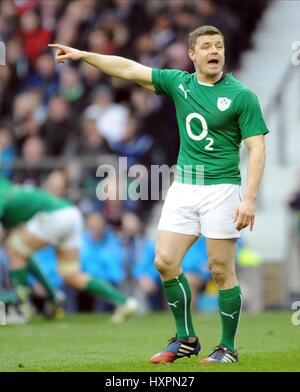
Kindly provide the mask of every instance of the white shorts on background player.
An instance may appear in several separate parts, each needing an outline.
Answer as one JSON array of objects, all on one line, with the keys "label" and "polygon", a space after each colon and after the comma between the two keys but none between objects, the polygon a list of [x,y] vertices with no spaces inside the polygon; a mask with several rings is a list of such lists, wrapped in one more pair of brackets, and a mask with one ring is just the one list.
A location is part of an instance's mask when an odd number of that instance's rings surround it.
[{"label": "white shorts on background player", "polygon": [[27,230],[34,236],[40,240],[57,247],[65,249],[79,249],[80,247],[83,225],[83,220],[80,212],[77,207],[71,206],[48,212],[42,212],[38,213],[26,223]]},{"label": "white shorts on background player", "polygon": [[234,220],[234,215],[241,199],[240,194],[240,185],[230,184],[204,185],[194,185],[181,183],[174,181],[168,191],[157,230],[162,230],[197,236],[201,234],[207,238],[216,239],[240,238],[240,234],[236,227]]}]

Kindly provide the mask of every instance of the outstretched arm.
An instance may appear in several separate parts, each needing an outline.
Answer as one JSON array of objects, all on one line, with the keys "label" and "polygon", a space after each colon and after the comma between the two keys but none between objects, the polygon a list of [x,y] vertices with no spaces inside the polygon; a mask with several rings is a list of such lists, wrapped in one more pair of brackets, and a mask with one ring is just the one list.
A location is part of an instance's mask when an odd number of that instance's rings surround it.
[{"label": "outstretched arm", "polygon": [[66,60],[75,61],[83,61],[97,68],[107,75],[133,81],[154,92],[154,87],[152,83],[152,69],[148,67],[129,59],[117,56],[105,55],[85,51],[81,51],[70,47],[58,44],[48,44],[49,47],[58,49],[55,55],[55,59],[58,63],[62,63]]}]

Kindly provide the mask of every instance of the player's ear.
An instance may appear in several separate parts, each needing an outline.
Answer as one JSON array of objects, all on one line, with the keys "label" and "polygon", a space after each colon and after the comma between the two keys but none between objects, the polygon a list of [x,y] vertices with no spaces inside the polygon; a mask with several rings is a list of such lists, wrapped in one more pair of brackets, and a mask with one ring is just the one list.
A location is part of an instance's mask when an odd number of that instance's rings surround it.
[{"label": "player's ear", "polygon": [[194,63],[195,59],[195,53],[193,49],[189,49],[188,51],[188,55],[192,62],[193,61]]}]

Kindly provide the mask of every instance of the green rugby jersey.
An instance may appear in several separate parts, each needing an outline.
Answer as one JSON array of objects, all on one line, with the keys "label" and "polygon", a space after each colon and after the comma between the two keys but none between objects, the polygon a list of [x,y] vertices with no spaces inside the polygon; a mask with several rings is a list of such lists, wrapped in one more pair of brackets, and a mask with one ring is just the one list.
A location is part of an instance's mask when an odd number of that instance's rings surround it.
[{"label": "green rugby jersey", "polygon": [[40,189],[21,186],[9,185],[4,186],[5,182],[0,175],[0,220],[4,228],[10,228],[16,226],[29,220],[37,213],[42,212],[48,212],[71,206],[72,206],[72,203],[65,199],[56,197]]},{"label": "green rugby jersey", "polygon": [[242,139],[261,134],[265,134],[269,132],[264,121],[258,100],[255,94],[239,81],[229,74],[215,84],[205,84],[198,81],[196,73],[189,73],[177,70],[152,68],[152,82],[155,88],[155,93],[159,95],[168,95],[174,102],[176,109],[176,114],[180,137],[180,146],[177,164],[177,181],[184,183],[209,185],[216,184],[241,184],[241,178],[239,166],[240,156],[239,152]]}]

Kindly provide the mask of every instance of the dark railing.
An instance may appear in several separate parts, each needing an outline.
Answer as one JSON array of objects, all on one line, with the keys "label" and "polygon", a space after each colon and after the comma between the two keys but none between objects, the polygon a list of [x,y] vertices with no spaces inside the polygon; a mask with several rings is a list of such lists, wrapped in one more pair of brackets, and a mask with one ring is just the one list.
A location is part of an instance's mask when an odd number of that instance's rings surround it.
[{"label": "dark railing", "polygon": [[85,171],[91,169],[95,169],[95,178],[96,176],[96,170],[100,165],[107,164],[113,166],[118,173],[118,156],[111,154],[100,154],[98,155],[65,156],[55,157],[46,157],[41,160],[33,161],[26,160],[21,158],[17,158],[9,162],[0,162],[0,170],[12,170],[16,175],[19,170],[49,170],[49,172],[56,170],[61,170],[67,168],[69,169],[70,177],[70,185],[68,190],[68,194],[72,200],[77,200],[84,195],[85,191],[82,187],[82,177]]}]

